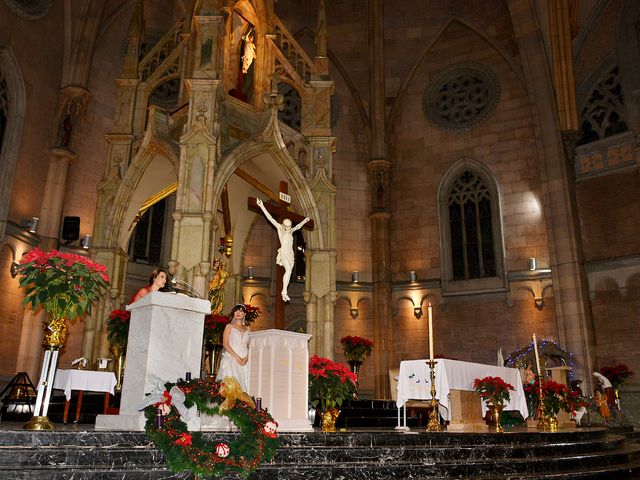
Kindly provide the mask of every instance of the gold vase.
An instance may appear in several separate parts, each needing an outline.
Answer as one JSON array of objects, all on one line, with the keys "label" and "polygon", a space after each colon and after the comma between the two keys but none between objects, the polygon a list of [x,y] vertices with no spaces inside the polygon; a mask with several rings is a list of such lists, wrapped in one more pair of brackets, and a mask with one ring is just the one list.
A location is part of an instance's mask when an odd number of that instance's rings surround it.
[{"label": "gold vase", "polygon": [[47,317],[48,321],[43,326],[43,339],[42,344],[43,348],[51,350],[59,350],[64,346],[68,330],[66,323],[66,319],[64,317],[60,318],[53,318]]},{"label": "gold vase", "polygon": [[224,349],[223,345],[207,341],[205,345],[206,356],[205,363],[206,361],[207,376],[215,378],[217,375],[219,369],[220,363]]},{"label": "gold vase", "polygon": [[340,409],[333,407],[328,407],[321,412],[321,430],[324,432],[332,432],[336,431],[335,425],[337,420],[340,413]]},{"label": "gold vase", "polygon": [[491,428],[496,432],[501,433],[499,432],[505,432],[501,424],[502,413],[505,405],[500,404],[498,405],[488,405],[489,410],[493,424]]},{"label": "gold vase", "polygon": [[357,392],[358,394],[359,380],[359,371],[362,364],[362,360],[349,360],[347,361],[350,367],[352,373],[356,374],[355,391],[352,396],[353,400],[358,398]]},{"label": "gold vase", "polygon": [[125,355],[126,350],[120,345],[115,344],[110,347],[110,351],[113,356],[114,360],[114,371],[116,378],[116,383],[115,387],[114,387],[116,391],[121,391],[126,360]]},{"label": "gold vase", "polygon": [[557,432],[559,428],[559,425],[557,417],[558,416],[545,414],[539,417],[537,428],[539,430],[547,432]]}]

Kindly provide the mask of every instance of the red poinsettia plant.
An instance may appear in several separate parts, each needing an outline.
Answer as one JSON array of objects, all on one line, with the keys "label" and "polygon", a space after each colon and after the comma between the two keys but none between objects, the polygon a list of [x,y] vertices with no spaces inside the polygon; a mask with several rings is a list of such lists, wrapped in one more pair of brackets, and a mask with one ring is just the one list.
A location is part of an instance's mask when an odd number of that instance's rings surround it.
[{"label": "red poinsettia plant", "polygon": [[611,383],[613,388],[617,390],[625,383],[628,378],[634,375],[634,372],[630,370],[625,364],[621,364],[611,367],[602,367],[599,372],[608,379]]},{"label": "red poinsettia plant", "polygon": [[358,361],[362,362],[364,358],[370,356],[374,345],[372,341],[358,336],[346,336],[341,338],[340,342],[343,348],[344,355],[347,361]]},{"label": "red poinsettia plant", "polygon": [[120,346],[122,349],[126,349],[131,315],[128,311],[120,309],[114,309],[109,315],[106,323],[107,337],[111,346]]},{"label": "red poinsettia plant", "polygon": [[487,376],[480,379],[474,379],[474,389],[478,396],[484,400],[487,404],[497,406],[502,406],[510,400],[510,395],[509,390],[516,390],[512,385],[506,382],[500,377],[495,377]]},{"label": "red poinsettia plant", "polygon": [[231,322],[229,317],[223,315],[213,314],[205,315],[204,326],[204,337],[205,341],[215,344],[222,344],[222,336],[225,326]]},{"label": "red poinsettia plant", "polygon": [[71,253],[64,253],[53,249],[47,252],[34,248],[23,256],[15,269],[17,274],[21,276],[20,285],[25,291],[24,305],[30,305],[35,311],[40,305],[52,319],[65,318],[71,320],[82,315],[90,310],[92,303],[98,299],[106,288],[109,282],[109,278],[105,267],[84,256]]},{"label": "red poinsettia plant", "polygon": [[541,385],[539,380],[525,386],[525,393],[531,398],[540,397],[540,389],[542,389],[541,397],[542,399],[542,408],[544,415],[556,417],[560,410],[563,410],[570,413],[575,411],[579,406],[579,393],[571,390],[565,385],[561,384],[549,379],[544,379]]},{"label": "red poinsettia plant", "polygon": [[249,325],[253,323],[260,315],[262,313],[260,308],[256,306],[253,306],[249,304],[244,304],[246,310],[245,323],[247,325]]},{"label": "red poinsettia plant", "polygon": [[357,377],[345,364],[334,362],[332,360],[315,355],[310,359],[309,366],[309,397],[311,404],[315,407],[319,405],[321,410],[325,412],[327,408],[337,408],[341,406],[344,400],[351,398],[356,390],[356,385]]}]

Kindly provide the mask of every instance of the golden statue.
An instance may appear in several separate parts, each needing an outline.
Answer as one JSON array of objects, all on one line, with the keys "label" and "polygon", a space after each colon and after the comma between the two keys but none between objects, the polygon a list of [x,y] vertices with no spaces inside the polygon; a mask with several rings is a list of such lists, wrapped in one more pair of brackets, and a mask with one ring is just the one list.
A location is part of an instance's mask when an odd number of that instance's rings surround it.
[{"label": "golden statue", "polygon": [[221,263],[219,259],[215,259],[213,265],[213,269],[215,273],[209,285],[208,297],[211,304],[211,314],[215,314],[219,315],[222,314],[224,306],[224,285],[229,274],[226,270],[226,263]]}]

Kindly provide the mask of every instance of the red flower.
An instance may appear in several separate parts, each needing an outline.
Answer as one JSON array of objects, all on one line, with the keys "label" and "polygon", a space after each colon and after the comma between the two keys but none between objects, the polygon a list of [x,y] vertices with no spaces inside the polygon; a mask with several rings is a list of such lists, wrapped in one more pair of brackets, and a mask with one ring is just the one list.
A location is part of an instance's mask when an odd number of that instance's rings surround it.
[{"label": "red flower", "polygon": [[321,408],[341,406],[344,400],[351,397],[355,391],[356,375],[348,369],[346,365],[334,362],[332,360],[315,355],[310,359],[309,368],[309,397],[313,405],[320,404]]},{"label": "red flower", "polygon": [[488,403],[494,405],[502,405],[510,400],[510,395],[509,391],[516,389],[510,384],[505,382],[502,378],[488,376],[481,379],[474,379],[474,389],[478,395]]},{"label": "red flower", "polygon": [[188,446],[192,445],[192,437],[190,434],[186,433],[182,433],[179,438],[174,441],[175,444],[181,446]]},{"label": "red flower", "polygon": [[206,341],[219,344],[222,344],[222,334],[226,325],[230,323],[231,319],[227,316],[214,314],[205,315],[204,326],[204,337]]},{"label": "red flower", "polygon": [[371,340],[356,336],[346,336],[341,338],[340,342],[342,346],[345,357],[348,361],[363,361],[364,358],[370,356],[374,344]]},{"label": "red flower", "polygon": [[613,367],[602,367],[599,372],[608,379],[611,383],[614,389],[619,389],[625,382],[628,378],[634,375],[634,372],[630,370],[625,364],[620,364]]}]

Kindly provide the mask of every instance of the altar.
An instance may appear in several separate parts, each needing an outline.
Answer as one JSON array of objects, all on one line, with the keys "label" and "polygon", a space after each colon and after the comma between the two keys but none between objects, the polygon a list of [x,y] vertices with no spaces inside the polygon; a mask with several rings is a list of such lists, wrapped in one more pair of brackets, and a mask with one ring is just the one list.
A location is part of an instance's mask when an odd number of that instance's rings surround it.
[{"label": "altar", "polygon": [[[488,376],[499,377],[514,387],[515,391],[510,391],[510,401],[505,404],[504,410],[518,410],[525,420],[528,416],[528,408],[519,370],[514,368],[501,367],[447,359],[436,359],[435,376],[436,397],[439,401],[439,414],[444,420],[449,422],[449,430],[460,428],[467,426],[478,427],[483,424],[482,415],[486,408],[482,401],[475,395],[473,384],[475,379]],[[431,400],[430,372],[426,360],[401,361],[398,380],[397,406],[400,410],[408,400]],[[400,427],[400,415],[398,423]]]}]

